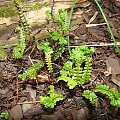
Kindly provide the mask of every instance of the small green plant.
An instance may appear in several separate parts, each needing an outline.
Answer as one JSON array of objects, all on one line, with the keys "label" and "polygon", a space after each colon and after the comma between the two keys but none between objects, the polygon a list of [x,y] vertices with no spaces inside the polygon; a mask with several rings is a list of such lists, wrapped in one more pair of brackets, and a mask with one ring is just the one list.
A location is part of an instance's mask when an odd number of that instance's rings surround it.
[{"label": "small green plant", "polygon": [[[89,47],[84,46],[80,46],[76,47],[74,50],[73,48],[70,56],[70,60],[69,60],[65,63],[64,64],[63,68],[60,72],[61,76],[57,78],[59,79],[56,81],[65,80],[63,81],[67,82],[67,84],[69,87],[69,89],[73,89],[76,85],[83,85],[89,82],[89,81],[91,74],[92,69],[91,65],[90,61],[91,63],[91,59],[90,56],[93,51],[94,53],[94,49],[93,48],[89,49],[87,48]],[[83,66],[82,68],[83,64],[85,64],[84,67]]]},{"label": "small green plant", "polygon": [[87,99],[89,99],[92,105],[93,104],[94,105],[95,104],[97,100],[97,96],[94,92],[87,90],[85,90],[82,95],[83,96]]},{"label": "small green plant", "polygon": [[116,48],[116,52],[117,52],[119,56],[120,54],[120,48],[118,46],[115,38],[111,28],[107,19],[98,1],[99,0],[94,0],[98,7],[106,23],[110,34]]},{"label": "small green plant", "polygon": [[42,62],[38,62],[34,64],[26,70],[23,74],[20,74],[17,76],[23,80],[27,79],[25,78],[36,79],[37,75],[37,71],[42,67],[43,67],[44,63]]},{"label": "small green plant", "polygon": [[107,85],[100,85],[96,86],[93,92],[89,90],[85,90],[82,95],[83,96],[87,99],[89,99],[93,105],[96,103],[97,97],[96,93],[101,93],[107,95],[110,100],[110,104],[113,106],[120,107],[120,93],[115,91],[115,88],[111,88]]},{"label": "small green plant", "polygon": [[50,85],[49,88],[50,89],[48,93],[49,96],[40,96],[40,103],[42,104],[47,108],[54,108],[55,104],[56,106],[56,102],[57,102],[64,99],[63,95],[59,94],[56,94],[54,90],[54,86],[52,85]]},{"label": "small green plant", "polygon": [[3,112],[0,114],[0,118],[2,118],[6,120],[10,117],[9,116],[8,112]]},{"label": "small green plant", "polygon": [[20,31],[19,32],[20,36],[19,35],[20,39],[19,37],[19,42],[15,48],[13,50],[13,58],[17,59],[21,59],[23,56],[25,48],[26,48],[25,35],[23,28],[23,27],[18,26],[16,29]]}]

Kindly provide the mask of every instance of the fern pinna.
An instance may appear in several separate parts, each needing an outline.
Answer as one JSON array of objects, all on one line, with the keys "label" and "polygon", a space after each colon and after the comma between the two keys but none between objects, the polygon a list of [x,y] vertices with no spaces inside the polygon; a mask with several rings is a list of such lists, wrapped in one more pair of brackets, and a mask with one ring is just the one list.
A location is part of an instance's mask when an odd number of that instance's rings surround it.
[{"label": "fern pinna", "polygon": [[[90,61],[91,63],[91,59],[90,56],[93,51],[94,53],[94,49],[93,48],[89,49],[87,48],[89,47],[83,46],[80,46],[76,47],[74,50],[73,48],[70,56],[70,60],[65,63],[62,70],[60,72],[61,76],[58,79],[58,81],[63,80],[66,82],[70,89],[72,89],[77,85],[83,85],[89,82],[90,77],[92,69],[91,65]],[[85,65],[83,68],[82,66],[84,62],[85,64]]]}]

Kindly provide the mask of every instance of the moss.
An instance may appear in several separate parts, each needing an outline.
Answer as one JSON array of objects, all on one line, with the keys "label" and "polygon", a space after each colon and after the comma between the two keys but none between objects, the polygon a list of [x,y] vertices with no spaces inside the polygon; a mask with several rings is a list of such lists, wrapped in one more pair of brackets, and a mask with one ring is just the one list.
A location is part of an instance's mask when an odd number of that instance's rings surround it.
[{"label": "moss", "polygon": [[13,2],[7,2],[2,6],[0,6],[0,17],[11,17],[17,15],[16,7],[15,6]]},{"label": "moss", "polygon": [[[18,15],[17,14],[17,10],[15,5],[14,2],[6,2],[4,5],[0,6],[0,17],[10,17]],[[26,0],[16,0],[18,4],[22,4],[21,3],[23,4],[24,2],[24,11],[26,11],[29,12],[27,11],[37,10],[43,7],[43,6],[47,6],[50,4],[47,2],[39,2],[27,3]]]}]

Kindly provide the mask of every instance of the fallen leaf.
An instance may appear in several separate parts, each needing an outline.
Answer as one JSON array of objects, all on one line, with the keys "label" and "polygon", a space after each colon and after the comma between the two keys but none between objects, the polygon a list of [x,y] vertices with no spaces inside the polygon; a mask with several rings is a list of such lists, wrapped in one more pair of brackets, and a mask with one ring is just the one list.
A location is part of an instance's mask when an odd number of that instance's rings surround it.
[{"label": "fallen leaf", "polygon": [[120,87],[120,75],[115,76],[117,75],[112,75],[111,81]]},{"label": "fallen leaf", "polygon": [[107,69],[107,71],[109,71],[111,67],[111,74],[117,75],[115,74],[120,74],[120,61],[116,58],[108,57],[106,61]]}]

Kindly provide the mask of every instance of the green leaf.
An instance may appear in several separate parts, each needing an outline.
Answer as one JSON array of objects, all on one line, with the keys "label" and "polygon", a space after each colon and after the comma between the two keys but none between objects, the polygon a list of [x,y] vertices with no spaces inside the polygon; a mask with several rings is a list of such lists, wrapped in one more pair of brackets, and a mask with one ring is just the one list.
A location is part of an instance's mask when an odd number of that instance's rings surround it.
[{"label": "green leaf", "polygon": [[97,97],[95,93],[91,91],[87,90],[85,90],[82,95],[83,96],[87,99],[89,99],[91,103],[91,104],[95,104],[97,100]]},{"label": "green leaf", "polygon": [[9,116],[8,112],[3,112],[0,114],[0,118],[2,118],[6,120],[10,117]]},{"label": "green leaf", "polygon": [[60,76],[60,78],[59,76],[57,82],[61,80],[65,81],[66,83],[67,81],[67,84],[69,88],[69,89],[73,89],[77,84],[77,82],[72,79],[72,78],[64,76]]},{"label": "green leaf", "polygon": [[52,38],[52,40],[56,41],[61,37],[61,33],[60,35],[57,31],[52,31],[54,32],[50,32],[50,34]]},{"label": "green leaf", "polygon": [[49,42],[48,41],[44,41],[42,42],[38,44],[37,43],[37,48],[40,50],[44,50],[45,53],[52,53],[53,51],[53,49],[49,46]]}]

